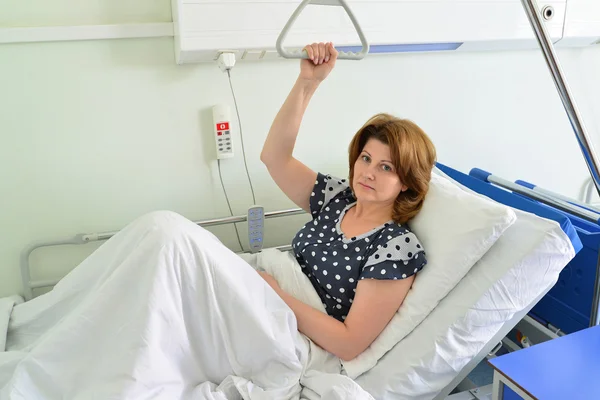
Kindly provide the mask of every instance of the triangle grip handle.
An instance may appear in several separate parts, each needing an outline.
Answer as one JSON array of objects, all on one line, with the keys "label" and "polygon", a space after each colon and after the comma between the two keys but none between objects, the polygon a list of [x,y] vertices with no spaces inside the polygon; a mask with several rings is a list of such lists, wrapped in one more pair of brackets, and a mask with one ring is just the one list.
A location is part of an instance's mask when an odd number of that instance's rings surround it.
[{"label": "triangle grip handle", "polygon": [[289,59],[308,59],[308,54],[303,50],[289,50],[284,47],[283,43],[288,34],[291,27],[307,5],[311,4],[329,6],[340,6],[346,11],[361,41],[362,47],[361,52],[343,51],[339,51],[338,59],[353,60],[361,60],[369,53],[369,44],[360,25],[345,0],[303,0],[302,2],[294,12],[284,27],[277,40],[276,47],[279,54],[283,57]]}]

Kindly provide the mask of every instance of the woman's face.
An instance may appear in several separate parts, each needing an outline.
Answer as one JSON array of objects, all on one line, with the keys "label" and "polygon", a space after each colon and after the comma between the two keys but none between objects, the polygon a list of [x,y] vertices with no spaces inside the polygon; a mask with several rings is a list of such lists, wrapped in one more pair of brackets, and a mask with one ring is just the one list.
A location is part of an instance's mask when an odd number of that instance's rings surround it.
[{"label": "woman's face", "polygon": [[368,140],[356,161],[354,167],[353,186],[355,195],[358,201],[368,203],[379,203],[383,206],[393,204],[400,192],[404,191],[408,188],[401,182],[396,170],[391,160],[390,151],[389,146],[376,139],[372,138]]}]

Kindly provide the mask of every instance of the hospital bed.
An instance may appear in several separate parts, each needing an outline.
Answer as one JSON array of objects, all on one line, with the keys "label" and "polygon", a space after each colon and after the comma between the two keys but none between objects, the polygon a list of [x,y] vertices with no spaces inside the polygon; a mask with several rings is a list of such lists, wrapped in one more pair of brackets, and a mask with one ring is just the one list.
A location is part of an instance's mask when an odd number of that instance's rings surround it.
[{"label": "hospital bed", "polygon": [[[478,364],[496,353],[506,336],[552,288],[566,262],[557,264],[548,274],[547,279],[539,279],[540,270],[532,263],[522,262],[519,257],[512,259],[508,257],[498,268],[483,264],[474,266],[469,273],[440,303],[432,313],[404,339],[379,361],[371,371],[356,378],[356,382],[378,399],[406,398],[401,396],[392,382],[400,376],[425,381],[413,386],[416,395],[411,394],[411,398],[444,399],[454,391],[462,389],[461,383]],[[448,179],[468,191],[524,212],[519,217],[512,231],[508,231],[503,234],[505,241],[525,230],[517,224],[530,221],[545,223],[551,221],[569,238],[574,253],[582,248],[581,242],[569,218],[554,209],[533,203],[519,195],[491,185],[439,163],[434,173]],[[29,258],[35,250],[49,246],[83,244],[106,240],[115,236],[116,232],[85,233],[76,235],[72,239],[33,244],[23,251],[21,263],[25,300],[32,299],[35,289],[54,285],[57,281],[40,281],[31,279]],[[514,293],[509,301],[516,307],[509,313],[499,313],[492,309],[485,310],[491,299],[496,299],[491,303],[501,304],[506,294],[503,289],[512,282],[515,276],[530,282],[536,282],[524,292],[531,297],[526,304],[521,304],[524,293]],[[248,219],[244,215],[195,222],[200,226],[207,227],[244,222]],[[290,209],[264,213],[267,219],[287,217],[304,214],[302,209]],[[440,365],[439,354],[432,353],[430,349],[439,347],[447,352],[456,351],[455,360],[445,360],[456,365]],[[477,345],[461,349],[451,339],[459,336],[464,340],[470,340]],[[466,321],[476,321],[477,326],[488,325],[483,331],[472,330]],[[536,251],[533,247],[525,249],[523,256],[527,256]],[[284,252],[292,250],[290,246],[284,245],[276,248]],[[395,369],[398,373],[395,379],[388,374]],[[404,381],[399,384],[406,388],[409,381]],[[495,258],[490,248],[489,259]],[[473,337],[463,336],[468,331]]]}]

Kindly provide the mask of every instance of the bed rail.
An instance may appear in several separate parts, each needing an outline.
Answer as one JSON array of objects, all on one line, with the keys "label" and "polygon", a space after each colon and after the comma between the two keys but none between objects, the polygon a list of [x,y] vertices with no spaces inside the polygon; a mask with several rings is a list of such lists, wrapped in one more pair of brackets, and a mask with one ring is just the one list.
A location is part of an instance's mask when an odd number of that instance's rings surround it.
[{"label": "bed rail", "polygon": [[[593,223],[600,225],[600,215],[596,212],[582,207],[576,204],[572,204],[562,199],[562,195],[558,198],[552,196],[552,192],[545,193],[528,188],[522,185],[504,179],[477,168],[472,168],[470,175],[481,180],[534,199],[540,202],[554,207],[560,210]],[[600,252],[596,264],[596,269],[590,317],[590,327],[600,325]]]},{"label": "bed rail", "polygon": [[554,207],[560,210],[571,214],[590,222],[600,225],[600,213],[567,201],[564,196],[554,196],[551,191],[544,192],[532,189],[521,184],[515,183],[485,171],[478,168],[474,168],[470,171],[469,175],[473,177],[525,196],[529,197],[543,203]]},{"label": "bed rail", "polygon": [[526,181],[520,180],[516,180],[515,183],[528,188],[534,191],[566,202],[574,205],[583,209],[600,214],[600,209],[592,204],[586,203],[570,197],[548,190],[536,185]]},{"label": "bed rail", "polygon": [[[109,239],[120,231],[108,231],[110,232],[88,233],[80,233],[69,239],[52,241],[36,242],[27,247],[22,251],[20,261],[21,274],[23,287],[23,296],[26,301],[33,299],[33,290],[39,288],[54,286],[59,280],[31,280],[30,259],[31,254],[36,250],[45,247],[49,247],[67,245],[78,245],[85,244],[97,241],[103,241]],[[244,215],[235,216],[204,220],[194,221],[197,225],[204,227],[223,225],[234,223],[246,222],[248,216]],[[297,215],[306,213],[303,209],[299,208],[290,209],[267,212],[265,212],[265,219],[269,219],[281,217]],[[274,247],[282,251],[286,251],[291,249],[290,244]],[[246,254],[246,251],[241,252]]]}]

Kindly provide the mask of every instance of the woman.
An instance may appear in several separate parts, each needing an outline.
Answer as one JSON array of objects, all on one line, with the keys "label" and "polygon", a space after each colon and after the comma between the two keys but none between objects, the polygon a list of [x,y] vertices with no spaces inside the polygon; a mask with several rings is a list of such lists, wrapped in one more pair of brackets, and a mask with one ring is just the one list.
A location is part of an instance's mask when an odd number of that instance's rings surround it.
[{"label": "woman", "polygon": [[310,59],[301,61],[300,75],[273,123],[263,148],[261,158],[276,183],[289,198],[313,217],[298,233],[293,240],[294,255],[319,295],[328,314],[324,314],[286,294],[268,274],[260,273],[293,311],[297,319],[299,330],[320,346],[343,360],[351,360],[364,351],[377,337],[389,322],[404,300],[418,271],[426,264],[425,252],[418,240],[405,224],[421,210],[436,157],[435,147],[425,133],[413,123],[384,114],[374,116],[358,131],[350,143],[349,154],[350,180],[340,179],[314,172],[291,155],[303,115],[312,96],[320,84],[334,68],[338,53],[331,43],[320,43],[304,47]]},{"label": "woman", "polygon": [[[52,291],[16,307],[11,315],[4,356],[0,358],[0,398],[146,398],[150,396],[173,399],[198,398],[218,400],[234,398],[291,399],[306,391],[327,398],[370,398],[359,386],[342,375],[339,359],[350,360],[366,349],[384,328],[403,301],[417,272],[425,265],[425,254],[417,239],[404,224],[420,210],[436,154],[427,136],[415,124],[381,114],[368,121],[350,143],[350,181],[315,173],[291,156],[303,113],[313,92],[334,67],[337,54],[331,43],[306,47],[312,61],[303,60],[300,76],[272,126],[261,156],[275,181],[290,198],[314,217],[292,241],[296,258],[322,300],[327,315],[285,294],[271,276],[261,273],[268,286],[245,261],[225,247],[213,234],[175,213],[160,211],[142,216],[117,233],[59,282]],[[305,336],[324,349],[315,352]]]}]

